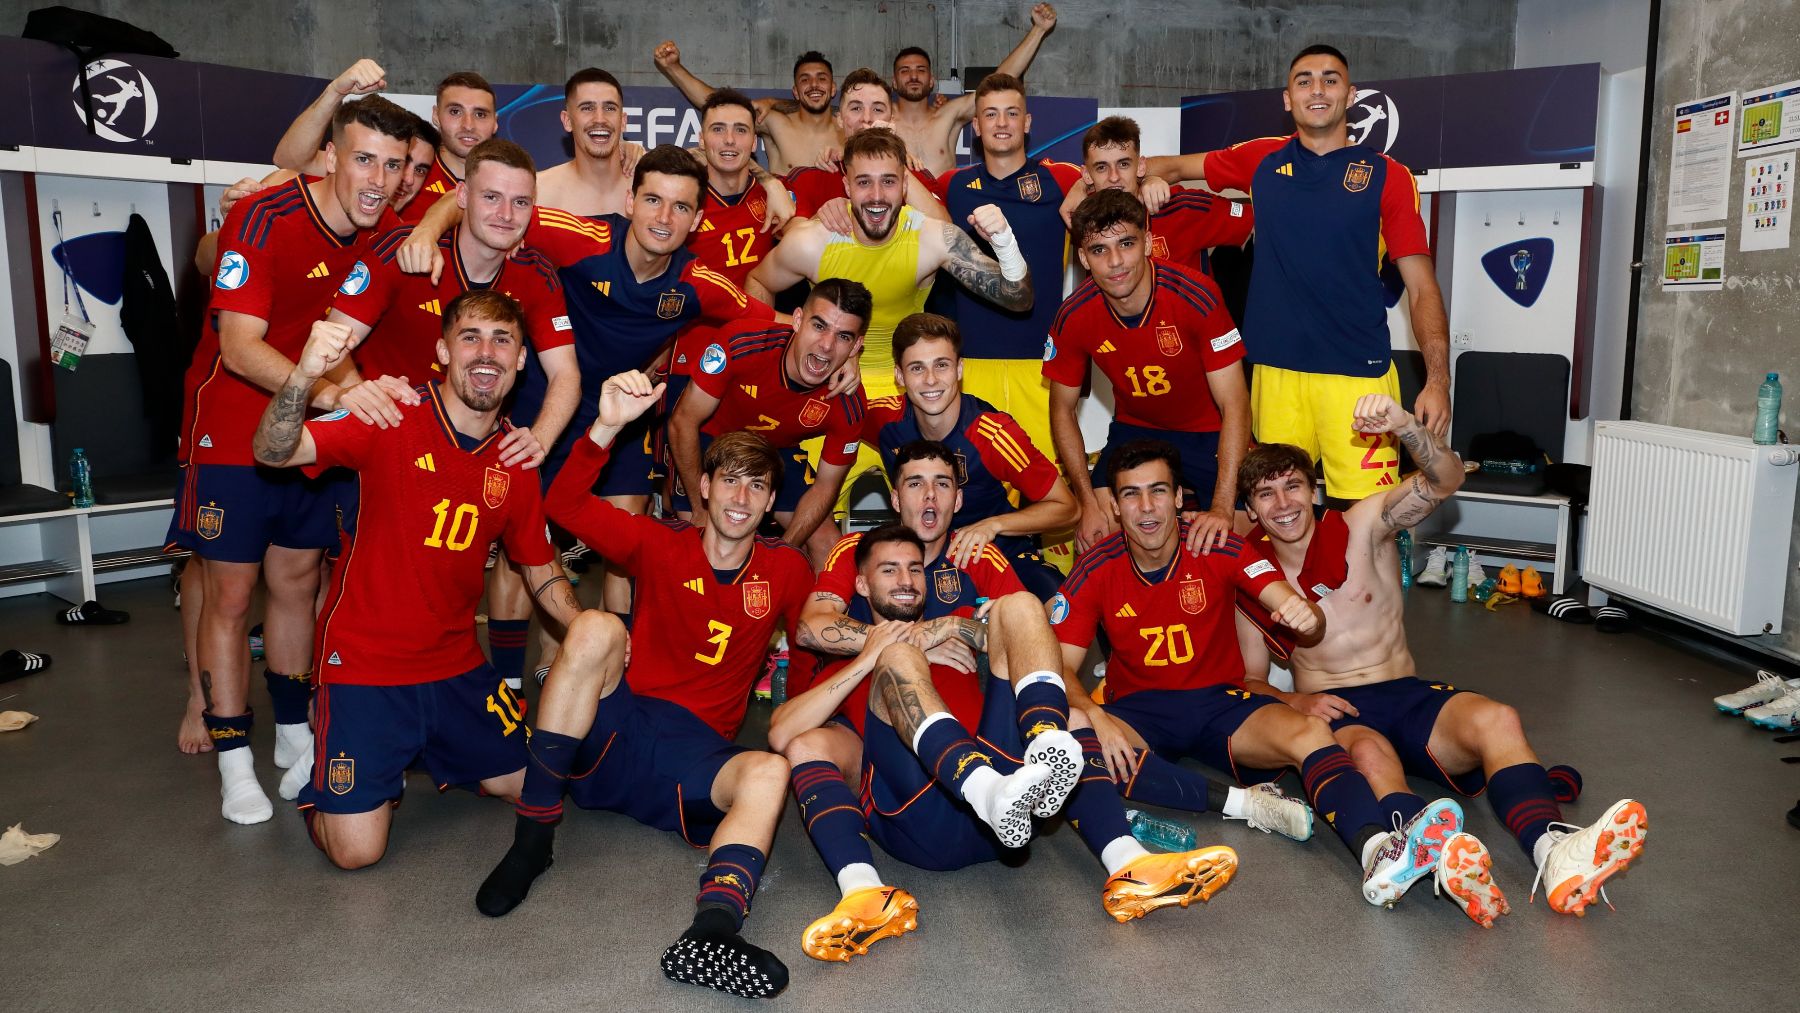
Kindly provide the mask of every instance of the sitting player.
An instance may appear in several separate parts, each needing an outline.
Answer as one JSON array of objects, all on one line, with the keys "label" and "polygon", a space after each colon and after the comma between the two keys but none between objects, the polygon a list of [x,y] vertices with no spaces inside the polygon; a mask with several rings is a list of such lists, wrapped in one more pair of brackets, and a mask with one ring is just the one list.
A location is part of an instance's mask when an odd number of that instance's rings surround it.
[{"label": "sitting player", "polygon": [[1173,762],[1191,756],[1246,783],[1271,781],[1279,767],[1297,767],[1309,799],[1364,868],[1362,894],[1371,904],[1392,905],[1410,883],[1434,870],[1443,840],[1461,827],[1461,807],[1451,799],[1438,800],[1393,833],[1366,779],[1323,721],[1246,690],[1229,607],[1235,591],[1242,591],[1302,638],[1316,638],[1324,621],[1322,610],[1285,584],[1277,567],[1235,535],[1204,556],[1184,547],[1188,531],[1177,515],[1178,450],[1161,440],[1138,440],[1117,448],[1108,465],[1124,528],[1082,554],[1049,612],[1064,647],[1065,672],[1072,678],[1100,629],[1112,644],[1101,705],[1078,695],[1072,698],[1094,724],[1110,768],[1130,798],[1197,812],[1217,807],[1229,818],[1244,818],[1298,840],[1311,836],[1310,814],[1299,820],[1290,806],[1269,805],[1279,793],[1271,783],[1222,792]]},{"label": "sitting player", "polygon": [[631,370],[604,381],[594,425],[580,436],[547,499],[549,516],[634,576],[639,607],[630,633],[614,614],[590,610],[573,624],[540,695],[513,844],[477,893],[477,907],[489,916],[505,915],[524,900],[534,880],[553,863],[552,846],[566,791],[578,806],[622,813],[710,850],[692,925],[661,956],[666,977],[748,997],[770,997],[786,987],[788,971],[776,956],[739,936],[783,808],[788,766],[780,756],[734,745],[751,690],[777,627],[791,631],[811,583],[811,571],[798,551],[755,533],[776,494],[781,467],[778,455],[757,433],[723,434],[707,449],[699,492],[708,512],[705,528],[631,514],[590,493],[620,432],[660,401],[665,389]]},{"label": "sitting player", "polygon": [[[993,860],[1030,839],[1032,817],[1064,812],[1109,874],[1101,895],[1104,909],[1122,923],[1166,905],[1210,899],[1235,873],[1236,856],[1229,848],[1211,847],[1183,853],[1150,855],[1135,840],[1092,733],[1078,716],[1072,724],[1058,665],[1058,647],[1038,600],[1018,590],[985,604],[976,618],[952,616],[969,651],[985,653],[993,672],[983,693],[972,671],[932,661],[919,645],[932,639],[924,619],[942,601],[945,577],[958,571],[939,569],[927,587],[924,542],[903,522],[854,537],[854,591],[839,630],[862,638],[858,655],[827,670],[812,688],[784,703],[771,722],[770,741],[794,760],[793,781],[806,827],[844,894],[834,911],[808,926],[801,945],[815,959],[848,961],[878,940],[915,928],[917,903],[908,892],[882,884],[862,835],[865,831],[890,854],[921,869],[948,870]],[[949,488],[948,461],[919,457],[902,472]],[[814,594],[836,596],[841,568],[833,568]],[[860,809],[846,779],[857,772],[863,780]]]},{"label": "sitting player", "polygon": [[[1285,694],[1251,680],[1247,686],[1282,698],[1301,712],[1327,720],[1387,806],[1406,819],[1425,805],[1407,786],[1407,774],[1436,780],[1467,796],[1486,790],[1495,814],[1531,856],[1553,910],[1582,916],[1606,880],[1624,869],[1641,850],[1648,825],[1643,804],[1621,799],[1585,830],[1560,823],[1559,793],[1525,737],[1515,709],[1478,694],[1419,679],[1407,645],[1394,532],[1422,521],[1461,485],[1464,468],[1444,441],[1384,394],[1367,394],[1356,405],[1353,424],[1359,433],[1395,434],[1421,470],[1387,493],[1317,517],[1312,508],[1316,476],[1310,456],[1290,444],[1263,445],[1247,456],[1239,480],[1240,495],[1259,526],[1253,532],[1295,584],[1330,616],[1323,639],[1291,650],[1297,693]],[[1492,859],[1472,834],[1448,839],[1437,878],[1470,917],[1488,927],[1508,906],[1488,872]],[[1247,671],[1267,672],[1269,653],[1256,626],[1239,619]]]},{"label": "sitting player", "polygon": [[[1080,514],[1067,484],[1013,418],[963,390],[962,337],[954,321],[936,314],[920,313],[905,317],[895,329],[893,340],[895,377],[905,394],[871,401],[862,439],[880,450],[885,467],[891,470],[898,447],[919,439],[941,441],[956,454],[961,473],[961,504],[951,522],[957,531],[949,546],[950,559],[960,567],[968,568],[989,543],[1008,556],[1022,584],[1046,602],[1059,588],[1063,574],[1040,557],[1037,535],[1068,528]],[[1026,502],[1015,509],[1012,497],[1014,490]]]},{"label": "sitting player", "polygon": [[[427,385],[420,404],[401,406],[399,423],[381,428],[349,418],[347,409],[304,422],[310,389],[349,355],[350,328],[327,321],[315,322],[299,363],[264,412],[253,442],[257,460],[268,467],[299,467],[315,474],[336,465],[354,469],[361,482],[358,535],[346,541],[317,629],[316,754],[300,763],[313,771],[299,798],[313,841],[341,869],[364,868],[383,856],[407,768],[418,757],[439,785],[478,785],[487,793],[513,799],[521,791],[526,754],[520,702],[484,659],[474,632],[489,545],[499,540],[522,567],[549,615],[566,627],[580,610],[566,582],[558,589],[535,475],[499,460],[508,427],[498,415],[525,355],[523,311],[499,292],[471,291],[446,306],[438,357],[446,379]],[[408,603],[412,613],[395,616],[398,603]]]},{"label": "sitting player", "polygon": [[[808,553],[809,560],[819,566],[840,534],[829,518],[846,475],[858,452],[866,405],[859,385],[840,397],[831,395],[832,376],[855,359],[872,309],[869,291],[856,281],[829,278],[812,288],[792,327],[756,318],[724,328],[702,352],[667,427],[669,444],[679,482],[674,508],[687,517],[692,497],[686,491],[698,488],[702,452],[718,436],[743,429],[759,432],[782,454],[786,470],[774,508],[786,541]],[[824,442],[816,478],[811,472],[802,442],[823,434]],[[691,511],[697,519],[704,519],[705,509]]]}]

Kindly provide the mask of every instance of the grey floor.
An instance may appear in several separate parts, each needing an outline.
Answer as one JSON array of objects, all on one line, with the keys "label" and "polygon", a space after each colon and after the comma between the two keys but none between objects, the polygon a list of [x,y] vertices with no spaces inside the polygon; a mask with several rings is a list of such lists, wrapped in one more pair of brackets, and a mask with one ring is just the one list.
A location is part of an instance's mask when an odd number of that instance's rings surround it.
[{"label": "grey floor", "polygon": [[[887,876],[918,895],[922,928],[848,965],[821,965],[798,952],[801,927],[835,903],[836,892],[790,811],[746,931],[789,961],[794,983],[777,1004],[791,1010],[1580,1009],[1793,1009],[1792,949],[1800,923],[1800,835],[1781,818],[1800,793],[1800,769],[1777,760],[1800,749],[1712,711],[1710,697],[1745,685],[1751,674],[1641,634],[1608,636],[1512,608],[1497,614],[1447,603],[1442,591],[1413,592],[1413,646],[1424,674],[1479,689],[1517,705],[1542,756],[1582,768],[1588,793],[1567,813],[1591,821],[1612,799],[1630,794],[1646,802],[1653,828],[1644,857],[1609,890],[1617,907],[1574,920],[1525,903],[1532,869],[1482,800],[1469,804],[1470,827],[1490,843],[1515,913],[1485,932],[1421,886],[1389,913],[1361,901],[1351,858],[1329,835],[1304,846],[1200,816],[1201,839],[1235,846],[1243,864],[1238,879],[1208,905],[1116,926],[1100,910],[1101,870],[1066,827],[1032,844],[1029,864],[931,875],[876,856]],[[164,584],[144,581],[106,589],[107,604],[134,612],[128,626],[71,631],[50,622],[59,604],[42,596],[0,601],[0,644],[53,653],[53,671],[0,686],[0,709],[29,709],[43,719],[23,732],[0,734],[0,822],[64,835],[53,850],[0,872],[0,1003],[6,1010],[269,1009],[735,1009],[756,1005],[663,981],[656,955],[686,925],[702,856],[674,839],[611,815],[574,812],[559,834],[558,861],[520,911],[494,922],[473,910],[472,892],[509,841],[511,813],[503,804],[459,794],[438,796],[417,777],[397,818],[394,847],[378,867],[350,875],[329,868],[282,803],[273,821],[245,829],[219,819],[214,760],[178,754],[173,734],[183,701],[179,632]],[[271,728],[260,725],[255,746],[264,783],[272,791]],[[767,709],[753,709],[753,737]]]}]

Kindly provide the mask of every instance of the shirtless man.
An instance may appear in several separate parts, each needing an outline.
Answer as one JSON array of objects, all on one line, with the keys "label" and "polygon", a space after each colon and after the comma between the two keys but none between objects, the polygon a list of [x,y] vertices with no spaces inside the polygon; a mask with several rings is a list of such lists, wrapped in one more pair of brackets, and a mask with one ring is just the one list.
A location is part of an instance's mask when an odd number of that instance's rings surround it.
[{"label": "shirtless man", "polygon": [[622,87],[611,73],[591,66],[573,74],[565,84],[565,105],[560,115],[563,128],[571,134],[573,155],[567,162],[539,171],[537,179],[537,203],[589,218],[623,213],[636,162],[644,150],[641,145],[623,140],[625,118]]},{"label": "shirtless man", "polygon": [[[1325,632],[1315,645],[1290,648],[1297,693],[1282,693],[1263,680],[1271,654],[1259,625],[1240,607],[1238,623],[1250,691],[1280,698],[1303,713],[1325,719],[1388,810],[1404,821],[1425,804],[1407,785],[1407,774],[1436,780],[1468,796],[1485,789],[1495,813],[1533,860],[1553,911],[1581,916],[1604,884],[1641,852],[1648,823],[1642,803],[1622,798],[1586,829],[1562,823],[1557,790],[1524,735],[1517,711],[1485,696],[1417,678],[1405,635],[1394,532],[1418,524],[1461,486],[1462,463],[1441,437],[1383,393],[1359,397],[1351,419],[1357,432],[1396,435],[1421,470],[1387,493],[1314,517],[1316,475],[1310,455],[1291,444],[1265,444],[1245,457],[1238,478],[1239,493],[1258,526],[1246,539],[1265,548],[1292,583],[1326,612]],[[1435,878],[1470,917],[1487,927],[1509,908],[1490,875],[1491,856],[1473,836],[1463,831],[1446,839]]]},{"label": "shirtless man", "polygon": [[[757,132],[768,140],[766,148],[770,171],[783,176],[795,167],[815,164],[825,150],[842,145],[844,138],[832,113],[832,101],[836,91],[831,63],[816,50],[803,53],[794,63],[792,99],[755,98]],[[674,41],[664,41],[655,48],[653,56],[658,69],[696,108],[704,104],[715,88],[702,81],[681,64],[680,51]]]},{"label": "shirtless man", "polygon": [[[932,98],[937,84],[925,49],[909,46],[895,57],[892,80],[899,99],[893,126],[910,150],[935,177],[954,169],[956,143],[961,131],[975,115],[975,97],[971,91],[933,106]],[[1039,2],[1030,10],[1031,27],[1019,45],[997,66],[997,72],[1023,78],[1042,43],[1056,25],[1056,11],[1051,3]]]}]

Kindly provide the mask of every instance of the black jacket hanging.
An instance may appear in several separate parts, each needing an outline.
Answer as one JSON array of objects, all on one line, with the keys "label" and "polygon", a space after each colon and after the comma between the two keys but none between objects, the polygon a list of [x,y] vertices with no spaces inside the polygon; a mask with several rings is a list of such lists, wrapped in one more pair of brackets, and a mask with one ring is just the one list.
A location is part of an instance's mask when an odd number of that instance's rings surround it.
[{"label": "black jacket hanging", "polygon": [[177,444],[182,406],[183,376],[187,364],[172,286],[162,264],[150,228],[139,214],[130,215],[126,236],[121,323],[135,350],[146,419],[156,452],[173,451]]}]

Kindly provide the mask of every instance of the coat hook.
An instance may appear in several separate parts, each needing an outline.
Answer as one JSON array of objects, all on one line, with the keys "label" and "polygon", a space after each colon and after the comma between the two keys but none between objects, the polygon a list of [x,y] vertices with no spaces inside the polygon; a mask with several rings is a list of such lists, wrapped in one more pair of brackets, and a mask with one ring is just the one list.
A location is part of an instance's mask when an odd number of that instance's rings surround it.
[{"label": "coat hook", "polygon": [[52,202],[53,214],[60,213],[60,203],[58,199],[53,199]]},{"label": "coat hook", "polygon": [[94,202],[92,206],[92,216],[97,217],[101,216],[101,211],[97,202]]},{"label": "coat hook", "polygon": [[1560,210],[1558,210],[1553,213],[1553,226],[1560,226]]},{"label": "coat hook", "polygon": [[1484,214],[1484,227],[1491,227],[1491,212],[1489,212]]},{"label": "coat hook", "polygon": [[1518,214],[1518,225],[1523,227],[1526,223],[1525,213],[1521,210]]}]

